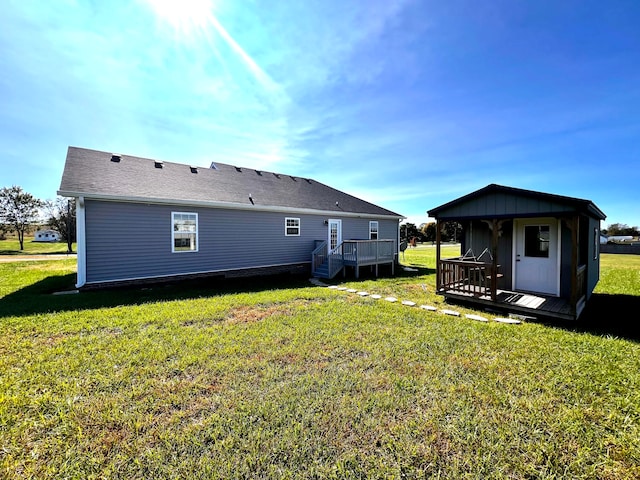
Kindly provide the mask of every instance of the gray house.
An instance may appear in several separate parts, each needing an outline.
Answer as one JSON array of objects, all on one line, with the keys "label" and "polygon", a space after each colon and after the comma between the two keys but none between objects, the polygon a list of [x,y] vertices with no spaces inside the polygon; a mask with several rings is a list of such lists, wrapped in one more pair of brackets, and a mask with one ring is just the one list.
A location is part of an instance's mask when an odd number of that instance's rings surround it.
[{"label": "gray house", "polygon": [[[437,221],[437,291],[448,298],[521,313],[567,319],[578,319],[599,280],[600,221],[607,217],[592,201],[491,184],[479,190],[428,211]],[[440,253],[442,223],[454,221],[463,225],[462,256],[450,259],[442,259]]]},{"label": "gray house", "polygon": [[397,258],[400,215],[309,179],[215,163],[206,168],[73,147],[69,147],[58,195],[76,198],[78,257],[77,287],[214,274],[233,276],[307,270],[320,277],[332,277],[352,266],[357,276],[360,266],[388,264],[392,267]]}]

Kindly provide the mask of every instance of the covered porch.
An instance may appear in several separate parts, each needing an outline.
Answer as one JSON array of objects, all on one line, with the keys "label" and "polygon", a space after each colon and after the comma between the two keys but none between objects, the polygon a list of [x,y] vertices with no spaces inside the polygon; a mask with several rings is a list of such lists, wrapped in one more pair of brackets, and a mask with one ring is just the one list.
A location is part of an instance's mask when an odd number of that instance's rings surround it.
[{"label": "covered porch", "polygon": [[[441,258],[441,234],[444,221],[438,220],[436,231],[436,259],[437,267],[436,288],[446,299],[479,305],[483,308],[489,308],[527,315],[551,317],[568,320],[577,318],[585,307],[587,295],[586,265],[579,262],[578,236],[580,217],[573,216],[554,220],[557,224],[556,242],[557,266],[557,292],[547,292],[533,288],[517,288],[516,273],[521,257],[515,238],[518,218],[467,219],[463,218],[455,219],[465,227],[465,239],[462,244],[464,255],[452,258]],[[476,231],[475,245],[472,232],[474,221],[485,225],[488,233],[483,235]],[[560,242],[564,230],[566,238],[571,240],[568,248],[561,249]],[[477,257],[473,253],[473,246],[477,247],[479,241],[481,245],[487,245]],[[561,288],[561,275],[564,271],[568,276],[565,288]],[[563,251],[569,253],[570,259],[562,258]]]},{"label": "covered porch", "polygon": [[[606,217],[594,203],[588,200],[492,184],[430,210],[428,214],[436,220],[437,292],[450,299],[474,303],[486,307],[534,315],[540,315],[568,319],[577,319],[583,311],[599,279],[599,223]],[[455,258],[441,258],[442,230],[448,222],[455,222],[462,231],[462,255]]]}]

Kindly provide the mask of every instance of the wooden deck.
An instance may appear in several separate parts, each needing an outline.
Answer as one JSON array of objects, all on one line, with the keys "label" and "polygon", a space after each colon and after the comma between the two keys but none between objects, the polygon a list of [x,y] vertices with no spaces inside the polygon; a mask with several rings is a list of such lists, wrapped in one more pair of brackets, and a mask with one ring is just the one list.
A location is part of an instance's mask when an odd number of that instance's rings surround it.
[{"label": "wooden deck", "polygon": [[317,241],[317,247],[312,253],[312,275],[321,278],[332,278],[341,271],[345,274],[345,267],[354,267],[355,277],[359,278],[360,267],[367,266],[375,267],[375,273],[377,277],[379,265],[390,265],[393,276],[396,257],[395,244],[394,240],[345,240],[332,253],[328,254],[327,241]]},{"label": "wooden deck", "polygon": [[537,317],[549,317],[567,320],[575,320],[576,316],[572,310],[569,301],[561,298],[539,294],[509,291],[505,290],[498,290],[495,302],[491,300],[490,295],[479,293],[455,291],[445,291],[441,292],[446,298],[451,300],[480,305],[484,307]]}]

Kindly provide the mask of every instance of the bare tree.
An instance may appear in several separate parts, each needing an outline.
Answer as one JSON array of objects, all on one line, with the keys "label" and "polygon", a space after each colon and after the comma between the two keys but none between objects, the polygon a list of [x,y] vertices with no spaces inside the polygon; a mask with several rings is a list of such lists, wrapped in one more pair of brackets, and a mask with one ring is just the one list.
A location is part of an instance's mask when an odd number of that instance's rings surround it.
[{"label": "bare tree", "polygon": [[39,209],[45,204],[41,200],[26,192],[19,186],[15,186],[0,188],[0,221],[8,225],[17,233],[20,246],[20,250],[24,250],[24,235],[27,228],[37,220],[39,215]]}]

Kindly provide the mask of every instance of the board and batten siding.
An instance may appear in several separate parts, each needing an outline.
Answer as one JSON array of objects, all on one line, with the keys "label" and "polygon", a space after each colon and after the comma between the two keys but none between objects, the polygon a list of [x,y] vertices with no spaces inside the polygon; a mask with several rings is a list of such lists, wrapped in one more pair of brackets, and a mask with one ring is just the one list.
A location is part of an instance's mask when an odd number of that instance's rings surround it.
[{"label": "board and batten siding", "polygon": [[461,218],[504,218],[511,217],[515,218],[538,217],[547,216],[551,213],[555,214],[572,211],[571,206],[550,200],[532,197],[525,197],[499,192],[489,193],[449,207],[438,213],[438,218],[442,220]]},{"label": "board and batten siding", "polygon": [[[502,276],[498,282],[498,288],[505,289],[512,289],[512,284],[513,244],[512,240],[513,230],[513,221],[507,221],[502,226],[502,233],[499,237],[498,244],[497,258],[499,266],[499,272]],[[462,248],[463,256],[469,248],[472,250],[473,256],[477,257],[481,255],[485,249],[492,250],[492,233],[489,227],[486,223],[477,220],[464,223],[464,236]],[[487,263],[491,263],[491,255],[485,254],[480,260]]]},{"label": "board and batten siding", "polygon": [[[221,272],[246,269],[310,263],[315,240],[327,240],[327,216],[211,208],[100,201],[86,199],[85,204],[86,226],[86,275],[88,283],[108,282],[191,274]],[[172,252],[172,212],[198,213],[198,252]],[[368,239],[370,219],[342,217],[331,216],[342,220],[343,239]],[[379,219],[380,237],[396,240],[398,225],[396,220]],[[300,218],[300,236],[285,236],[285,221],[287,217]]]}]

